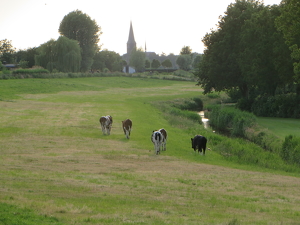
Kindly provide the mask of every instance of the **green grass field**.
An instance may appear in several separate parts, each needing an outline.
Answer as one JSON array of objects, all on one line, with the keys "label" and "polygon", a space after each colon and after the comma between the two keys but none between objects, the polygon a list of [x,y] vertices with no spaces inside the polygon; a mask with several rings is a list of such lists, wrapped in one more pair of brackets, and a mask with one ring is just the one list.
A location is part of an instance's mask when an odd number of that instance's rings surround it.
[{"label": "green grass field", "polygon": [[300,121],[299,119],[283,118],[275,118],[259,117],[258,119],[258,123],[262,126],[266,128],[273,133],[278,137],[282,139],[284,139],[286,136],[291,135],[299,136],[300,134]]},{"label": "green grass field", "polygon": [[[180,98],[201,97],[201,91],[194,83],[143,78],[105,77],[103,78],[1,80],[0,86],[0,224],[146,224],[298,224],[300,220],[300,180],[298,175],[227,161],[213,150],[222,144],[223,137],[200,125],[177,116],[171,118],[153,106],[159,101],[169,101]],[[150,138],[152,131],[164,127],[168,132],[167,150],[156,157]],[[189,140],[196,134],[202,134],[208,137],[208,145],[212,150],[207,152],[206,156],[195,154]],[[101,133],[99,122],[100,115],[112,115],[114,121],[110,137]],[[127,141],[121,127],[121,121],[127,118],[133,119],[132,137]]]}]

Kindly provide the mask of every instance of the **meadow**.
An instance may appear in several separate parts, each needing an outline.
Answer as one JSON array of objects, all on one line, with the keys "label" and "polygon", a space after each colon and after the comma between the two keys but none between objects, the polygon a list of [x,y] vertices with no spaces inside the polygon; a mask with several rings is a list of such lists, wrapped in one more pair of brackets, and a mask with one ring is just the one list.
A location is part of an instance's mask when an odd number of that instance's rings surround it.
[{"label": "meadow", "polygon": [[[226,160],[217,150],[226,147],[232,139],[224,137],[196,122],[183,117],[169,114],[161,109],[166,102],[203,96],[204,101],[212,101],[202,95],[195,82],[140,78],[116,77],[98,77],[94,78],[31,79],[0,80],[0,202],[0,224],[155,224],[300,224],[300,179],[298,174]],[[168,132],[167,150],[158,155],[154,155],[154,147],[150,140],[152,131],[164,127]],[[196,134],[202,134],[208,137],[208,145],[211,149],[205,156],[194,153],[189,140]],[[112,115],[114,120],[111,135],[102,135],[99,123],[100,115]],[[131,137],[128,141],[122,131],[121,121],[129,117],[134,122]],[[258,147],[246,141],[235,139],[242,146]]]}]

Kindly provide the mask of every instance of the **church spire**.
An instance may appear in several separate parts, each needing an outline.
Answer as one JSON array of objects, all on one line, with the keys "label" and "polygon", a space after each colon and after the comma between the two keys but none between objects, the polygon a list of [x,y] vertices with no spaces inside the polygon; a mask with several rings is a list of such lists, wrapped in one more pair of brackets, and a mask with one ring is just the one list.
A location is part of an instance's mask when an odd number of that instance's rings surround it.
[{"label": "church spire", "polygon": [[131,50],[136,50],[136,44],[135,40],[132,26],[132,22],[130,22],[130,27],[129,36],[127,44],[127,54],[130,55],[130,53],[133,51]]}]

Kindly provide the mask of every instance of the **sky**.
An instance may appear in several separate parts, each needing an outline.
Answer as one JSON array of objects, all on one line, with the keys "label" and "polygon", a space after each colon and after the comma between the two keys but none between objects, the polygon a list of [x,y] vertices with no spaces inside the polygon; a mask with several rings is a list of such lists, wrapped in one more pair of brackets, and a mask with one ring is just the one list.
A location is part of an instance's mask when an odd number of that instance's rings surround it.
[{"label": "sky", "polygon": [[[145,48],[145,43],[148,52],[155,52],[159,54],[165,53],[167,55],[171,53],[178,55],[183,46],[190,46],[193,52],[203,53],[205,48],[201,40],[206,33],[210,33],[211,29],[216,29],[216,25],[219,20],[219,16],[223,16],[226,10],[228,5],[235,2],[234,0],[184,0],[179,1],[169,0],[152,0],[150,1],[140,0],[36,0],[0,0],[0,40],[6,39],[11,41],[12,44],[17,50],[37,47],[51,39],[57,39],[60,35],[58,31],[60,23],[67,14],[78,9],[85,13],[101,27],[102,34],[98,45],[102,45],[101,50],[106,49],[117,52],[121,55],[125,54],[127,50],[127,43],[129,34],[130,22],[132,23],[135,39],[138,48]],[[279,4],[282,0],[263,0],[265,5]]]}]

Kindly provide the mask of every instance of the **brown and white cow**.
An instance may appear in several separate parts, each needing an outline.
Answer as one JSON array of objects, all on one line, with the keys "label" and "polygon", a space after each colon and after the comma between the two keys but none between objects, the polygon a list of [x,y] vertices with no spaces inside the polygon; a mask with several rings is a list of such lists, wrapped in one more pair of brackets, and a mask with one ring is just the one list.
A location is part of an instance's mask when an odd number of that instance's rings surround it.
[{"label": "brown and white cow", "polygon": [[167,131],[163,128],[162,127],[159,131],[162,135],[163,138],[161,144],[162,150],[165,151],[166,150],[167,136]]},{"label": "brown and white cow", "polygon": [[129,119],[125,119],[127,120],[122,121],[122,127],[125,135],[127,139],[129,139],[131,131],[132,125],[132,121]]},{"label": "brown and white cow", "polygon": [[105,116],[100,117],[100,123],[102,130],[103,134],[111,135],[110,134],[110,133],[113,121],[112,117],[109,115]]}]

